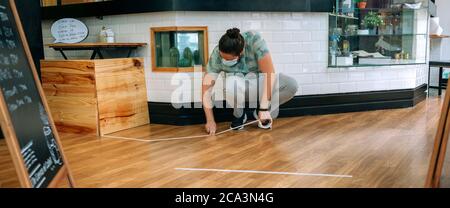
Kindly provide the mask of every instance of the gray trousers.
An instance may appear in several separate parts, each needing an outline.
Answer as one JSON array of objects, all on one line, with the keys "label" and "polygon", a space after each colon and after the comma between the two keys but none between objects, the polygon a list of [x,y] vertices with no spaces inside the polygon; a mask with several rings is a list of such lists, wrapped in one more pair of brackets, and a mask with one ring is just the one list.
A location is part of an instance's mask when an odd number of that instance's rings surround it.
[{"label": "gray trousers", "polygon": [[[226,77],[224,91],[226,101],[228,105],[234,108],[234,117],[240,117],[243,115],[245,107],[245,103],[248,103],[250,108],[257,108],[259,101],[261,98],[265,84],[264,74],[253,74],[250,76],[228,75]],[[291,100],[295,95],[298,89],[298,85],[295,79],[281,73],[276,75],[272,91],[272,95],[270,105],[272,119],[278,117],[279,106]]]}]

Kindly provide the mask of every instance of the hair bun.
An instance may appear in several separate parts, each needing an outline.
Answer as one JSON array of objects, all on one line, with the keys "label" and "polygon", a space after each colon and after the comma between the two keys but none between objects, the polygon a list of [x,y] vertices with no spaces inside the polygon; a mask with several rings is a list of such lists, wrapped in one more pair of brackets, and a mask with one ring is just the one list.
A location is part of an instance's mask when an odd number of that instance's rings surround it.
[{"label": "hair bun", "polygon": [[233,29],[228,29],[226,33],[227,36],[233,39],[237,39],[238,38],[240,34],[240,30],[237,28],[231,28]]}]

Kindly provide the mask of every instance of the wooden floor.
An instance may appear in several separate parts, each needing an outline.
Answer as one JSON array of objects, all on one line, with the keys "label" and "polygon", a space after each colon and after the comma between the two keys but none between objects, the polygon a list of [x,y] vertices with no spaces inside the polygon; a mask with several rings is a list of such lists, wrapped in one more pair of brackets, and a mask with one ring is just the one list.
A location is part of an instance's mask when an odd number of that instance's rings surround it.
[{"label": "wooden floor", "polygon": [[[426,176],[441,105],[441,98],[431,98],[412,108],[352,113],[277,119],[273,130],[265,131],[252,126],[240,132],[231,132],[215,137],[153,143],[120,140],[82,135],[62,135],[63,145],[78,187],[423,187]],[[202,125],[183,127],[159,125],[149,125],[117,133],[112,135],[132,138],[155,139],[167,137],[204,134]],[[189,168],[266,171],[348,175],[352,178],[244,173],[210,172],[176,170],[176,168]],[[219,129],[226,129],[228,124],[222,123]]]}]

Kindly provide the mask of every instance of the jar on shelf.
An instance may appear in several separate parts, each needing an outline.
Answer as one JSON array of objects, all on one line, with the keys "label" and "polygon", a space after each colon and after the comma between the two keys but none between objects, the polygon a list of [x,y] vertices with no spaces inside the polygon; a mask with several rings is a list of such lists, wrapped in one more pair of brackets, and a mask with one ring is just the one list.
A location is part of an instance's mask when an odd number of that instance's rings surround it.
[{"label": "jar on shelf", "polygon": [[409,57],[409,53],[405,52],[403,55],[403,59],[409,60],[407,59],[411,58]]},{"label": "jar on shelf", "polygon": [[358,25],[348,25],[345,32],[347,36],[348,35],[357,35],[358,27]]},{"label": "jar on shelf", "polygon": [[333,28],[333,34],[336,35],[341,36],[343,33],[342,28],[336,27],[338,28]]},{"label": "jar on shelf", "polygon": [[99,35],[99,41],[103,43],[114,43],[115,41],[114,33],[111,28],[102,27],[102,28]]}]

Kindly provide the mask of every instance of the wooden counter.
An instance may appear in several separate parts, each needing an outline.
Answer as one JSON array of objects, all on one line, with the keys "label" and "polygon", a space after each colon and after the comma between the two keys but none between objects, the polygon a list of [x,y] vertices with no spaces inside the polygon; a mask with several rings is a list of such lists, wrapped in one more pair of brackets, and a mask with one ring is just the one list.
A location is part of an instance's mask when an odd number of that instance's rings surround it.
[{"label": "wooden counter", "polygon": [[58,130],[62,132],[79,133],[91,133],[99,135],[103,135],[122,130],[148,124],[149,118],[147,99],[147,95],[142,58],[127,58],[123,59],[81,60],[45,60],[41,61],[43,87],[54,119]]}]

